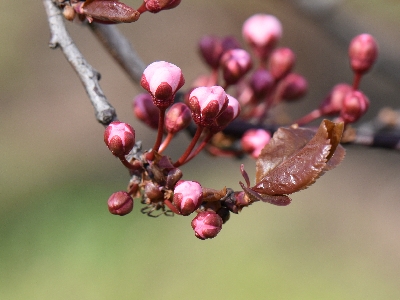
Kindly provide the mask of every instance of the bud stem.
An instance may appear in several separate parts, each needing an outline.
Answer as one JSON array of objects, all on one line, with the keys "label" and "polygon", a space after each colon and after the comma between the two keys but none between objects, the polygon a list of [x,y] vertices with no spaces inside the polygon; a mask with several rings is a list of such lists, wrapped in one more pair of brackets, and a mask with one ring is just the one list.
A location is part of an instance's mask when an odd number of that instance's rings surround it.
[{"label": "bud stem", "polygon": [[297,120],[298,121],[293,122],[293,124],[297,124],[300,126],[302,126],[309,123],[322,116],[321,110],[320,109],[316,109],[314,110],[308,114]]},{"label": "bud stem", "polygon": [[150,160],[153,159],[154,155],[154,152],[158,152],[160,146],[162,141],[164,127],[165,115],[165,108],[159,108],[160,112],[159,116],[158,129],[157,138],[155,143],[152,149],[152,153],[153,153],[149,158]]},{"label": "bud stem", "polygon": [[358,90],[359,88],[360,82],[363,74],[360,72],[356,72],[354,73],[353,84],[353,88],[354,90]]},{"label": "bud stem", "polygon": [[214,134],[215,133],[209,133],[206,137],[196,149],[186,160],[185,163],[189,162],[191,160],[201,152],[211,139]]},{"label": "bud stem", "polygon": [[158,153],[160,153],[161,154],[167,147],[168,146],[175,135],[175,133],[173,133],[169,132],[159,148]]},{"label": "bud stem", "polygon": [[186,150],[183,155],[179,158],[177,162],[174,163],[174,167],[178,167],[185,163],[186,161],[186,160],[195,146],[200,137],[202,132],[204,128],[203,126],[198,126],[195,134],[191,142]]},{"label": "bud stem", "polygon": [[135,169],[135,166],[130,163],[126,160],[125,156],[123,156],[119,157],[119,158],[123,165],[129,169]]}]

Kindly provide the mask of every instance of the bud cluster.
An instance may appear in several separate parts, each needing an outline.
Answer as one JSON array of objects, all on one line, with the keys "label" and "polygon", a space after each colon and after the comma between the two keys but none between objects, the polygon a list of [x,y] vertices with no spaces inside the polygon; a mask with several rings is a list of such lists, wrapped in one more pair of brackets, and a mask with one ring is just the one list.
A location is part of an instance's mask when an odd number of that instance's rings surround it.
[{"label": "bud cluster", "polygon": [[[229,219],[231,213],[237,214],[244,208],[257,201],[267,202],[279,206],[289,205],[291,199],[286,195],[305,188],[317,178],[340,163],[344,156],[344,151],[339,144],[345,124],[356,122],[368,110],[369,100],[358,88],[361,76],[369,70],[376,58],[377,48],[374,39],[368,35],[360,35],[353,40],[349,48],[350,65],[355,75],[353,85],[344,83],[336,85],[318,108],[295,123],[303,125],[323,116],[336,116],[337,123],[323,120],[317,132],[292,126],[273,136],[263,126],[267,121],[271,122],[270,109],[285,101],[291,102],[303,97],[309,88],[306,79],[298,73],[293,72],[296,56],[290,48],[277,46],[282,35],[282,26],[278,19],[270,15],[258,14],[249,18],[244,24],[242,30],[243,38],[251,52],[243,49],[234,37],[206,36],[200,40],[199,49],[204,61],[210,68],[210,74],[200,76],[186,93],[180,91],[186,82],[180,67],[165,61],[152,62],[144,71],[140,83],[146,92],[135,97],[133,101],[133,114],[157,133],[153,147],[147,151],[142,151],[140,143],[135,143],[135,131],[129,124],[117,121],[109,124],[104,133],[104,141],[109,149],[129,170],[131,178],[126,192],[116,192],[108,200],[109,212],[123,216],[132,211],[134,199],[138,198],[144,206],[140,211],[152,217],[175,215],[187,216],[196,214],[191,224],[197,238],[204,240],[215,237]],[[251,187],[247,173],[241,168],[246,185],[240,182],[243,190],[238,192],[225,187],[220,190],[203,187],[198,181],[184,179],[180,167],[196,157],[204,148],[216,156],[242,156],[247,153],[257,160],[257,184]],[[192,138],[186,149],[178,159],[174,161],[164,154],[176,134],[188,128]],[[181,1],[157,1],[145,0],[138,10],[139,14],[147,11],[155,13],[161,10],[176,7]],[[72,1],[76,12],[94,20],[103,19],[89,14],[90,2]],[[239,134],[228,134],[236,118],[248,127]],[[302,174],[291,174],[299,162]],[[228,88],[232,90],[233,96],[227,93]]]}]

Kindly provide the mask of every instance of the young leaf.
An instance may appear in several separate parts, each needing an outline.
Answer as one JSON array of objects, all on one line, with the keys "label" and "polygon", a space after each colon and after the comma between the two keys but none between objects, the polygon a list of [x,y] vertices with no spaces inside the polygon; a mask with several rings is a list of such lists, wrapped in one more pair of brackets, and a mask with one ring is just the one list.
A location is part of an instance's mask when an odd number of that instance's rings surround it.
[{"label": "young leaf", "polygon": [[281,128],[276,132],[271,140],[262,151],[256,163],[256,185],[251,188],[254,192],[270,196],[290,194],[306,188],[312,184],[326,171],[332,169],[342,161],[345,151],[339,144],[343,129],[343,123],[334,123],[328,120],[323,120],[316,133],[309,129],[298,128],[294,127],[286,128]]},{"label": "young leaf", "polygon": [[81,12],[90,20],[100,21],[106,23],[130,23],[135,21],[139,19],[140,13],[134,9],[123,3],[116,0],[87,0],[82,6]]}]

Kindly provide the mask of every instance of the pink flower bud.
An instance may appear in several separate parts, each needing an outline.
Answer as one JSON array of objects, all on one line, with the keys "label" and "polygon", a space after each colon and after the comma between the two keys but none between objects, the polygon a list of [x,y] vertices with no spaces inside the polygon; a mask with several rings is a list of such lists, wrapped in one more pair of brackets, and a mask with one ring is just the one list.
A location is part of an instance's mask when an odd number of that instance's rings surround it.
[{"label": "pink flower bud", "polygon": [[168,111],[166,115],[165,124],[166,128],[169,133],[175,133],[185,128],[190,124],[191,120],[191,114],[190,110],[185,103],[176,103],[172,105],[172,106]]},{"label": "pink flower bud", "polygon": [[233,36],[227,36],[223,38],[222,37],[222,42],[223,52],[225,52],[232,49],[238,49],[242,48],[240,42]]},{"label": "pink flower bud", "polygon": [[153,104],[152,96],[146,93],[143,93],[136,96],[133,101],[133,111],[135,116],[143,122],[153,129],[157,129],[159,120],[159,109]]},{"label": "pink flower bud", "polygon": [[230,122],[237,118],[240,113],[240,105],[238,101],[233,97],[229,95],[227,95],[228,99],[228,105],[224,111],[217,117],[214,123],[214,124],[209,127],[210,131],[214,132],[218,132],[222,130],[227,126],[228,126]]},{"label": "pink flower bud", "polygon": [[278,48],[272,52],[269,62],[269,70],[272,76],[277,80],[279,80],[286,76],[292,69],[294,65],[295,61],[295,56],[292,50],[288,48]]},{"label": "pink flower bud", "polygon": [[162,10],[166,10],[174,8],[180,4],[181,0],[144,0],[141,8],[138,9],[139,13],[140,12],[148,11],[152,13],[157,13],[161,11]]},{"label": "pink flower bud", "polygon": [[368,71],[372,66],[377,58],[378,52],[378,48],[377,44],[375,40],[372,35],[366,34],[362,34],[353,38],[350,44],[349,48],[349,52],[350,64],[353,71],[357,73],[364,73]]},{"label": "pink flower bud", "polygon": [[135,132],[133,128],[129,124],[121,122],[116,121],[109,124],[105,131],[104,136],[104,141],[110,150],[115,156],[120,157],[128,154],[132,149],[135,143]]},{"label": "pink flower bud", "polygon": [[141,79],[141,83],[142,87],[150,93],[153,98],[154,104],[159,108],[164,109],[168,107],[173,103],[176,92],[183,86],[185,81],[180,68],[173,64],[163,61],[157,61],[149,65],[144,71]]},{"label": "pink flower bud", "polygon": [[319,111],[320,110],[322,115],[333,115],[337,114],[342,110],[343,102],[343,101],[347,94],[353,91],[353,89],[351,85],[345,83],[341,83],[334,86],[330,93],[328,95],[324,100],[319,107]]},{"label": "pink flower bud", "polygon": [[203,240],[208,239],[214,238],[219,233],[222,228],[223,222],[222,218],[216,213],[213,211],[203,211],[198,213],[198,215],[192,220],[191,225],[195,232],[196,237]]},{"label": "pink flower bud", "polygon": [[236,93],[237,99],[242,107],[246,108],[247,105],[251,104],[254,100],[255,97],[253,89],[251,88],[249,84],[243,81],[240,81],[236,86]]},{"label": "pink flower bud", "polygon": [[227,106],[229,101],[227,96],[223,88],[219,86],[214,86],[210,87],[199,87],[194,89],[190,94],[188,102],[188,105],[192,113],[192,117],[195,123],[200,126],[208,126],[212,124],[215,120]]},{"label": "pink flower bud", "polygon": [[223,77],[226,83],[230,85],[236,83],[251,69],[252,65],[250,54],[246,51],[242,49],[233,49],[225,52],[222,56],[220,62],[222,69],[223,73]]},{"label": "pink flower bud", "polygon": [[282,80],[281,84],[282,92],[281,97],[286,100],[294,100],[302,97],[307,93],[308,89],[308,84],[305,78],[302,76],[298,74],[294,73],[290,73]]},{"label": "pink flower bud", "polygon": [[126,192],[122,191],[118,191],[120,192],[113,193],[108,200],[108,206],[109,212],[113,214],[122,216],[127,214],[131,212],[133,208],[133,200],[131,196]]},{"label": "pink flower bud", "polygon": [[367,97],[363,93],[359,91],[352,91],[346,95],[343,101],[342,109],[340,113],[340,118],[343,122],[348,123],[352,123],[357,121],[361,117],[365,114],[368,109],[369,105],[369,101]]},{"label": "pink flower bud", "polygon": [[268,71],[264,69],[260,69],[256,71],[252,74],[249,84],[255,94],[253,95],[259,99],[265,97],[274,85],[274,79],[269,71]]},{"label": "pink flower bud", "polygon": [[203,196],[202,189],[201,185],[197,182],[193,181],[184,181],[182,180],[177,182],[174,189],[173,203],[177,209],[182,215],[187,216],[193,212],[201,205]]},{"label": "pink flower bud", "polygon": [[201,54],[205,61],[210,67],[214,69],[218,68],[220,63],[220,59],[223,53],[229,50],[234,49],[240,48],[240,43],[233,37],[228,36],[228,37],[221,38],[214,36],[209,35],[201,38],[199,44],[199,49]]},{"label": "pink flower bud", "polygon": [[248,129],[244,134],[241,139],[241,144],[244,152],[249,153],[253,158],[257,158],[260,154],[263,148],[267,145],[271,138],[271,137],[270,133],[262,129]]},{"label": "pink flower bud", "polygon": [[245,40],[254,50],[257,55],[263,60],[267,58],[279,39],[281,38],[282,34],[282,27],[280,21],[275,17],[271,15],[263,14],[256,14],[246,20],[242,28],[242,33]]},{"label": "pink flower bud", "polygon": [[210,36],[205,36],[200,39],[199,45],[199,49],[201,54],[205,61],[210,67],[214,69],[218,68],[220,59],[222,55],[223,52],[222,41],[219,37],[208,35]]}]

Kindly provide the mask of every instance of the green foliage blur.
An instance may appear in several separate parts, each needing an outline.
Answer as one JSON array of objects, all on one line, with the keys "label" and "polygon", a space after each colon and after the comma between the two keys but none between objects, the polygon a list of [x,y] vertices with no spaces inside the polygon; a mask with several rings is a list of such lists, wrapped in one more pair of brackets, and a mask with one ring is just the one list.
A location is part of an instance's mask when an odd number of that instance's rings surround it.
[{"label": "green foliage blur", "polygon": [[[2,1],[0,7],[0,123],[0,299],[364,299],[400,299],[398,280],[400,276],[400,212],[398,175],[399,155],[396,151],[350,147],[344,162],[308,189],[293,195],[293,203],[287,207],[277,207],[263,203],[257,203],[232,216],[215,239],[204,241],[196,239],[190,225],[192,217],[150,218],[140,213],[141,204],[136,201],[133,213],[122,218],[108,214],[106,202],[112,192],[125,189],[128,178],[126,170],[108,151],[102,140],[103,127],[95,122],[92,108],[80,83],[60,51],[48,49],[49,29],[41,1]],[[233,34],[240,38],[240,24],[252,14],[260,11],[274,14],[282,19],[285,32],[283,44],[294,48],[299,60],[296,70],[309,78],[312,91],[305,101],[295,105],[294,115],[301,106],[319,102],[333,84],[350,78],[345,49],[338,45],[285,1],[221,2],[187,0],[176,9],[155,15],[144,15],[136,24],[120,25],[121,29],[131,40],[146,63],[162,59],[180,65],[189,84],[198,75],[206,71],[196,53],[196,43],[200,36],[212,33],[219,35]],[[131,98],[142,90],[132,84],[99,45],[87,29],[77,24],[68,24],[68,29],[79,47],[91,64],[103,74],[101,84],[109,99],[116,108],[120,119],[132,123],[145,147],[151,147],[155,134],[134,120],[131,114]],[[199,181],[205,186],[213,188],[231,187],[239,190],[239,161],[202,155],[183,169],[185,178]],[[361,87],[390,93],[394,88],[375,73]],[[169,154],[176,159],[188,142],[188,137],[182,134]],[[243,162],[252,179],[255,162],[246,158]],[[373,107],[383,106],[384,98],[372,99]],[[357,1],[347,1],[354,10]],[[361,16],[370,16],[370,11],[365,10]],[[136,2],[126,1],[133,6]]]}]

